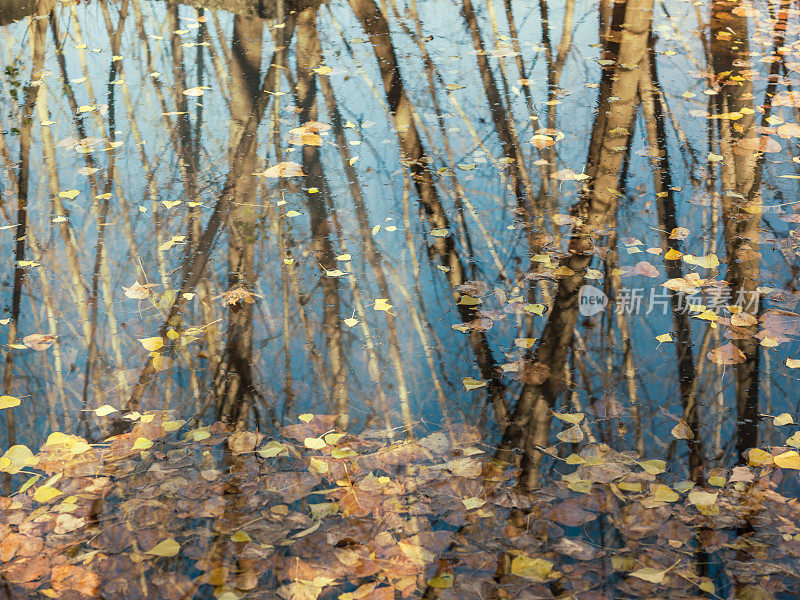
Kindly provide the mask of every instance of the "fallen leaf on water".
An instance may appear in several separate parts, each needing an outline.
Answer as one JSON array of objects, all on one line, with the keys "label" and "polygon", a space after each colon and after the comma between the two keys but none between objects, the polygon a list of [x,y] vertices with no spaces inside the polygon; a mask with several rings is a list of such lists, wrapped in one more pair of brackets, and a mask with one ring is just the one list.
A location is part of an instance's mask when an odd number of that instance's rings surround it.
[{"label": "fallen leaf on water", "polygon": [[389,302],[388,299],[379,298],[374,301],[374,310],[381,311],[386,311],[386,312],[390,311],[393,307]]},{"label": "fallen leaf on water", "polygon": [[745,362],[746,358],[742,351],[731,343],[712,350],[707,353],[707,358],[712,362],[716,364],[727,365],[739,364]]},{"label": "fallen leaf on water", "polygon": [[793,418],[791,414],[787,413],[782,413],[774,418],[773,423],[776,426],[781,426],[789,424],[794,424]]},{"label": "fallen leaf on water", "polygon": [[538,558],[531,558],[525,555],[520,555],[513,559],[511,565],[511,573],[520,577],[540,582],[560,577],[560,573],[553,570],[554,564],[546,559]]},{"label": "fallen leaf on water", "polygon": [[785,469],[795,469],[800,470],[800,454],[796,451],[792,450],[774,456],[774,463],[778,466]]},{"label": "fallen leaf on water", "polygon": [[95,414],[100,417],[106,416],[115,412],[118,410],[112,406],[106,404],[94,409]]},{"label": "fallen leaf on water", "polygon": [[164,344],[163,338],[159,337],[151,337],[149,338],[142,338],[138,340],[144,348],[146,350],[152,352],[156,351],[161,348]]},{"label": "fallen leaf on water", "polygon": [[268,168],[263,172],[254,174],[270,178],[293,177],[304,176],[301,165],[294,162],[287,161],[279,163]]},{"label": "fallen leaf on water", "polygon": [[56,336],[48,334],[32,334],[23,338],[22,342],[27,347],[33,350],[42,351],[51,347],[56,339]]},{"label": "fallen leaf on water", "polygon": [[151,293],[149,289],[153,284],[146,286],[142,285],[137,281],[129,287],[122,286],[126,297],[133,299],[138,299],[140,300],[149,297]]},{"label": "fallen leaf on water", "polygon": [[648,582],[658,584],[662,583],[666,574],[666,570],[658,570],[647,567],[631,572],[630,575]]},{"label": "fallen leaf on water", "polygon": [[177,541],[171,538],[167,538],[159,543],[150,550],[144,553],[162,557],[171,557],[177,555],[181,547]]},{"label": "fallen leaf on water", "polygon": [[469,391],[487,386],[487,382],[470,377],[465,377],[462,381],[465,388],[468,392]]},{"label": "fallen leaf on water", "polygon": [[576,425],[563,431],[557,433],[556,436],[560,441],[567,443],[575,443],[579,442],[585,438],[584,434],[579,425]]},{"label": "fallen leaf on water", "polygon": [[20,405],[20,399],[12,396],[4,395],[0,397],[0,409],[5,409],[15,407]]}]

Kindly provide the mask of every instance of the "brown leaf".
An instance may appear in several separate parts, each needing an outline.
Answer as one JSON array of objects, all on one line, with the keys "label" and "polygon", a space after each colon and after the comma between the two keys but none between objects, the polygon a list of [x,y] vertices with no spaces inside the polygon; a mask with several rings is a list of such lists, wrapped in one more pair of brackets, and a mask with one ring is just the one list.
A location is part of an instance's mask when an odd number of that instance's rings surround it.
[{"label": "brown leaf", "polygon": [[742,351],[731,343],[712,350],[707,353],[707,358],[712,362],[716,364],[725,365],[739,364],[745,362],[746,358]]},{"label": "brown leaf", "polygon": [[257,174],[269,178],[292,177],[304,176],[301,165],[294,162],[282,162],[268,168],[263,172]]},{"label": "brown leaf", "polygon": [[569,527],[578,527],[595,519],[595,515],[587,511],[574,500],[566,500],[548,510],[545,514],[548,519]]},{"label": "brown leaf", "polygon": [[56,336],[48,334],[32,334],[23,338],[22,342],[26,346],[31,349],[39,351],[43,351],[51,347],[56,339]]}]

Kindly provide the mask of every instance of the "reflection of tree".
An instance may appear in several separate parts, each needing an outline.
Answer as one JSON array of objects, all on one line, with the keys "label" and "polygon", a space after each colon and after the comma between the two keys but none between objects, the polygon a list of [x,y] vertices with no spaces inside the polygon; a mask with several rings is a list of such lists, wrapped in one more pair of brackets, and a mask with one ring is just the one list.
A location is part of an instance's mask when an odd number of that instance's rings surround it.
[{"label": "reflection of tree", "polygon": [[[730,118],[717,118],[721,153],[725,159],[721,166],[722,212],[728,269],[726,276],[733,302],[738,302],[743,308],[742,314],[757,317],[761,306],[758,293],[760,263],[759,242],[759,226],[761,211],[761,159],[757,151],[758,141],[753,104],[753,86],[749,72],[749,49],[747,19],[726,2],[716,1],[712,3],[710,24],[712,67],[716,83],[719,87],[715,109],[718,117],[737,113],[742,117],[733,122]],[[756,326],[743,323],[733,343],[743,353],[744,361],[736,365],[735,385],[738,425],[737,449],[741,452],[758,444],[759,340],[754,337]]]},{"label": "reflection of tree", "polygon": [[[605,86],[601,84],[600,111],[595,122],[593,141],[598,145],[590,147],[587,173],[591,178],[575,211],[583,219],[573,232],[570,244],[570,256],[561,263],[573,273],[560,279],[552,310],[534,355],[534,360],[549,367],[549,376],[541,383],[525,383],[510,424],[504,433],[502,458],[513,460],[512,448],[518,447],[523,450],[522,464],[524,473],[521,483],[528,487],[536,487],[542,458],[538,448],[545,446],[549,435],[552,408],[562,388],[568,348],[571,344],[578,315],[578,294],[592,257],[591,250],[598,232],[607,226],[617,207],[617,192],[624,154],[630,135],[629,128],[634,116],[641,69],[646,65],[647,43],[652,14],[652,0],[629,0],[625,5],[624,19],[616,28],[619,32],[619,48],[615,66],[604,73]],[[608,96],[617,99],[612,103],[608,103]]]},{"label": "reflection of tree", "polygon": [[[350,5],[370,39],[381,74],[387,101],[403,156],[410,171],[423,211],[432,229],[449,231],[450,224],[428,168],[429,160],[422,143],[414,118],[414,109],[405,92],[397,59],[386,20],[374,0],[350,0]],[[495,363],[485,333],[473,329],[469,334],[470,344],[481,372],[482,377],[488,381],[488,394],[499,423],[507,423],[508,410],[504,386],[496,370]],[[452,235],[438,237],[429,245],[429,252],[447,271],[447,276],[456,297],[455,288],[466,282],[464,268]],[[459,305],[459,311],[464,321],[472,320],[472,311],[463,305]]]},{"label": "reflection of tree", "polygon": [[[326,203],[329,196],[329,189],[323,173],[319,145],[302,145],[303,170],[306,175],[306,183],[310,191],[306,195],[306,201],[309,211],[312,242],[315,257],[321,272],[321,284],[323,291],[323,328],[332,380],[332,399],[338,427],[346,428],[349,420],[349,402],[341,326],[339,286],[338,278],[326,274],[337,269],[335,255],[330,237],[331,216]],[[311,7],[298,14],[297,31],[297,101],[300,111],[300,125],[318,120],[317,90],[315,69],[322,65],[321,47],[316,31],[317,7]]]},{"label": "reflection of tree", "polygon": [[[254,302],[245,300],[231,305],[228,314],[227,340],[216,392],[220,417],[229,422],[247,421],[246,401],[253,397],[252,350]],[[237,170],[239,175],[234,184],[231,207],[228,214],[229,228],[228,259],[228,286],[250,292],[255,281],[256,209],[252,201],[255,184],[252,174],[255,168],[256,146],[252,144],[249,152],[240,156],[235,155],[235,147],[230,147],[230,161],[242,161]],[[231,105],[231,142],[241,139],[251,116],[258,120],[255,125],[257,129],[261,116],[257,111],[261,65],[261,53],[264,22],[258,17],[235,16],[231,49],[230,89]]]},{"label": "reflection of tree", "polygon": [[[8,331],[8,344],[14,343],[18,331],[21,312],[22,291],[27,271],[21,262],[25,260],[27,242],[26,237],[28,225],[28,207],[30,180],[30,168],[33,116],[42,83],[47,25],[47,19],[38,19],[33,24],[31,30],[31,41],[32,59],[31,80],[25,88],[24,102],[20,116],[19,153],[20,158],[16,184],[17,208],[15,232],[14,269],[11,309],[11,320]],[[3,384],[6,395],[13,395],[14,380],[13,365],[13,349],[5,351],[4,362],[4,377]],[[13,412],[6,415],[8,431],[9,446],[16,442],[16,428]]]},{"label": "reflection of tree", "polygon": [[[651,158],[650,162],[653,172],[660,236],[667,279],[683,279],[677,216],[667,140],[662,92],[658,80],[655,58],[654,40],[651,34],[647,64],[642,70],[640,84],[640,98]],[[703,462],[703,451],[699,412],[697,406],[697,380],[692,345],[692,330],[689,313],[681,306],[681,296],[676,290],[670,290],[670,301],[675,339],[675,348],[683,415],[693,437],[689,442],[689,475],[694,479],[699,477]]]}]

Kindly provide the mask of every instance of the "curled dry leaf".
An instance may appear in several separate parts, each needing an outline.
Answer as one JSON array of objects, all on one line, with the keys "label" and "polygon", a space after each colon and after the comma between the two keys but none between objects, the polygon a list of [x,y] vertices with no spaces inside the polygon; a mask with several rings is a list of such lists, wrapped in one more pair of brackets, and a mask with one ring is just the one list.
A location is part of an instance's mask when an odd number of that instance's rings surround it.
[{"label": "curled dry leaf", "polygon": [[27,347],[33,350],[44,351],[51,347],[56,339],[56,336],[48,334],[32,334],[23,338],[22,342]]}]

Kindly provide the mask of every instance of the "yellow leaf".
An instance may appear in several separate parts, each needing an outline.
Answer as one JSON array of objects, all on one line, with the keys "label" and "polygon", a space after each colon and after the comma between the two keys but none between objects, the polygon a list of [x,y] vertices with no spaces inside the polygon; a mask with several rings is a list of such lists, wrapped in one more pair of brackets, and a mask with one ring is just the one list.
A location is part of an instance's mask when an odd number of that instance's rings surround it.
[{"label": "yellow leaf", "polygon": [[115,412],[117,412],[117,409],[107,404],[106,404],[94,409],[95,414],[100,417],[106,416]]},{"label": "yellow leaf", "polygon": [[304,441],[304,447],[315,450],[319,450],[323,448],[327,445],[325,441],[319,438],[315,438],[307,437]]},{"label": "yellow leaf", "polygon": [[204,440],[210,437],[210,432],[205,428],[199,428],[194,430],[190,432],[191,439],[196,442]]},{"label": "yellow leaf", "polygon": [[683,255],[681,252],[674,249],[670,248],[663,257],[667,260],[676,260],[680,259]]},{"label": "yellow leaf", "polygon": [[324,436],[324,440],[327,444],[334,445],[342,438],[345,436],[345,433],[333,432]]},{"label": "yellow leaf", "polygon": [[543,316],[545,306],[537,303],[538,304],[525,304],[523,308],[526,312],[538,315],[539,316]]},{"label": "yellow leaf", "polygon": [[661,484],[656,486],[653,495],[654,499],[660,502],[675,502],[680,498],[679,494],[666,485]]},{"label": "yellow leaf", "polygon": [[49,485],[44,485],[39,487],[34,494],[34,498],[37,502],[44,503],[49,501],[63,494],[61,492],[53,487]]},{"label": "yellow leaf", "polygon": [[350,448],[345,447],[343,448],[334,448],[331,452],[331,457],[338,459],[352,458],[359,455],[356,452]]},{"label": "yellow leaf", "polygon": [[77,190],[72,189],[74,190],[60,191],[58,195],[59,197],[66,198],[71,200],[78,196],[81,193]]},{"label": "yellow leaf", "polygon": [[660,571],[649,567],[645,568],[639,569],[630,573],[631,576],[656,584],[662,583],[666,575],[666,571]]},{"label": "yellow leaf", "polygon": [[465,388],[468,392],[469,391],[487,386],[487,381],[478,380],[471,377],[467,377],[462,380]]},{"label": "yellow leaf", "polygon": [[486,503],[483,499],[476,497],[472,497],[461,500],[467,510],[470,510],[482,507]]},{"label": "yellow leaf", "polygon": [[381,311],[386,311],[386,312],[390,311],[393,307],[388,301],[388,299],[379,298],[374,301],[374,310]]},{"label": "yellow leaf", "polygon": [[709,506],[716,503],[718,495],[718,492],[708,492],[700,490],[693,490],[688,493],[688,499],[690,503],[699,506]]},{"label": "yellow leaf", "polygon": [[658,459],[650,459],[652,460],[638,461],[636,462],[647,472],[652,475],[656,475],[662,473],[666,470],[666,465],[665,461]]},{"label": "yellow leaf", "polygon": [[428,581],[428,585],[433,588],[442,589],[451,588],[453,585],[454,579],[452,574],[445,572],[437,575]]},{"label": "yellow leaf", "polygon": [[153,442],[146,438],[142,437],[138,437],[135,441],[132,447],[132,450],[147,450],[153,446]]},{"label": "yellow leaf", "polygon": [[146,553],[147,554],[164,557],[171,557],[179,553],[181,547],[179,543],[172,538],[168,538],[160,542]]},{"label": "yellow leaf", "polygon": [[314,415],[309,413],[305,413],[298,416],[298,419],[303,422],[307,423],[311,421],[314,417]]},{"label": "yellow leaf", "polygon": [[2,395],[4,396],[0,396],[0,409],[12,408],[20,405],[20,399],[12,396]]},{"label": "yellow leaf", "polygon": [[776,455],[774,459],[775,464],[780,467],[786,469],[796,469],[800,470],[800,454],[796,451],[792,450]]},{"label": "yellow leaf", "polygon": [[230,539],[235,542],[247,542],[252,541],[251,537],[245,532],[240,530],[233,533]]},{"label": "yellow leaf", "polygon": [[263,458],[271,458],[277,456],[287,450],[285,445],[275,441],[271,441],[267,443],[257,451],[259,455]]},{"label": "yellow leaf", "polygon": [[329,75],[334,70],[329,66],[319,66],[321,67],[314,68],[313,71],[318,74],[321,75]]},{"label": "yellow leaf", "polygon": [[655,339],[660,343],[666,343],[674,341],[670,333],[667,333],[656,336]]},{"label": "yellow leaf", "polygon": [[584,417],[584,413],[559,413],[553,412],[553,414],[556,418],[574,425],[576,425],[582,421]]},{"label": "yellow leaf", "polygon": [[444,228],[439,228],[441,229],[434,229],[430,232],[432,236],[439,238],[444,238],[448,236],[449,234],[449,230]]},{"label": "yellow leaf", "polygon": [[160,337],[151,337],[149,338],[142,338],[137,340],[141,343],[145,350],[152,352],[156,351],[161,348],[164,344],[164,340]]},{"label": "yellow leaf", "polygon": [[184,420],[169,420],[171,421],[166,421],[162,423],[162,428],[167,432],[175,431],[181,428],[185,422]]},{"label": "yellow leaf", "polygon": [[800,359],[797,359],[787,358],[785,363],[787,367],[794,369],[800,368]]},{"label": "yellow leaf", "polygon": [[787,413],[782,413],[774,418],[773,422],[775,426],[781,426],[789,424],[794,424],[793,418],[791,414]]},{"label": "yellow leaf", "polygon": [[553,563],[545,559],[539,558],[531,558],[525,555],[520,555],[513,559],[511,565],[511,573],[520,577],[531,579],[538,581],[561,577],[559,572],[553,570]]},{"label": "yellow leaf", "polygon": [[773,464],[774,460],[773,456],[769,453],[763,450],[756,448],[751,448],[748,453],[748,465],[758,467]]}]

